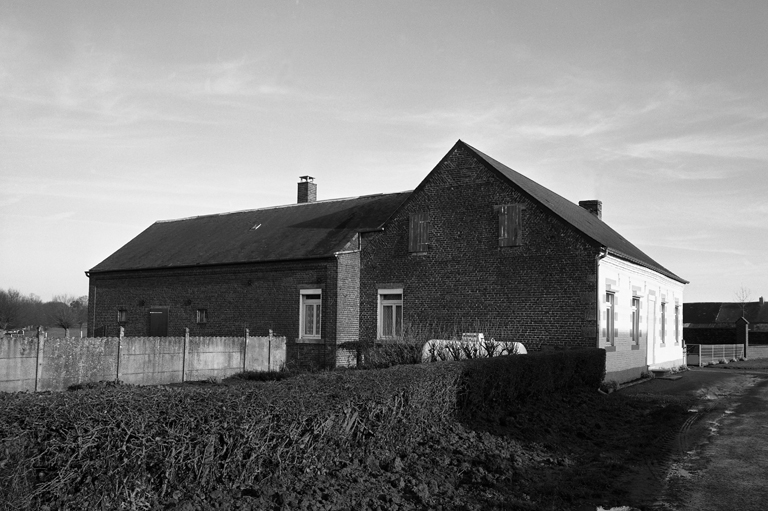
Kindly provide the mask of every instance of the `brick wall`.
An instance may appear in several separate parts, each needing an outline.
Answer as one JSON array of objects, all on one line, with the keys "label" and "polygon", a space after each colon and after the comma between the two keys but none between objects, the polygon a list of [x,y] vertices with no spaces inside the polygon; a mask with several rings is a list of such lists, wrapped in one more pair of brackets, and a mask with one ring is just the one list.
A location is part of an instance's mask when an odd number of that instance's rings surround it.
[{"label": "brick wall", "polygon": [[[89,335],[118,336],[117,310],[126,310],[125,336],[148,336],[149,308],[158,306],[169,307],[168,336],[183,336],[185,327],[189,327],[191,336],[240,336],[248,327],[252,336],[268,335],[271,329],[276,335],[287,337],[287,363],[295,363],[303,367],[324,367],[333,363],[335,351],[333,342],[325,342],[336,338],[336,259],[330,259],[210,267],[119,272],[92,275],[90,279],[89,302]],[[314,343],[297,343],[299,328],[300,288],[315,287],[323,290],[322,339]],[[207,309],[207,324],[196,324],[196,309]]]},{"label": "brick wall", "polygon": [[[378,286],[390,283],[403,285],[404,322],[415,329],[481,331],[506,341],[519,341],[534,349],[539,346],[560,347],[597,346],[595,308],[597,247],[591,245],[578,233],[479,162],[462,148],[457,148],[436,167],[381,232],[365,233],[362,240],[361,271],[360,340],[374,340],[377,335]],[[500,247],[497,205],[522,204],[522,246]],[[429,248],[425,254],[409,253],[409,216],[421,212],[429,212]]]},{"label": "brick wall", "polygon": [[[356,251],[337,255],[338,266],[337,295],[338,304],[337,309],[337,334],[336,339],[337,343],[357,341],[359,336],[360,259],[360,253]],[[352,365],[356,358],[355,353],[348,350],[338,350],[335,356],[335,365],[344,367]]]}]

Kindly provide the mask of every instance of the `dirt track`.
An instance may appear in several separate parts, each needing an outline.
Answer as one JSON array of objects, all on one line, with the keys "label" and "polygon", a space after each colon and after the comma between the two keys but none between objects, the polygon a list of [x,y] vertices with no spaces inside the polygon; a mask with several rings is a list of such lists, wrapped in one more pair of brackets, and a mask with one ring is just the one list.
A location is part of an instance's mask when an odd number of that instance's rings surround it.
[{"label": "dirt track", "polygon": [[[684,374],[677,380],[654,380],[620,391],[629,394],[649,394],[697,397],[697,406],[691,409],[691,416],[678,432],[670,458],[662,463],[662,489],[650,505],[651,509],[685,511],[764,510],[768,501],[768,487],[765,483],[768,472],[768,379],[766,372],[724,371],[720,369],[695,369]],[[654,486],[638,481],[634,493],[636,498],[647,497],[643,493]]]}]

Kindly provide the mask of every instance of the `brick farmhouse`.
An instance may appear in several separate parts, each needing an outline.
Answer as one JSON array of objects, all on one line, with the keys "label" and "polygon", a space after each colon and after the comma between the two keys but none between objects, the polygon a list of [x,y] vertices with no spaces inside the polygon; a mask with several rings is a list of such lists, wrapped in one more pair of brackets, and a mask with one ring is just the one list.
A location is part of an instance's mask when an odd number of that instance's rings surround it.
[{"label": "brick farmhouse", "polygon": [[647,370],[683,364],[682,327],[683,280],[646,255],[601,220],[601,202],[594,200],[574,204],[459,140],[414,191],[317,202],[316,185],[308,175],[301,178],[297,204],[270,208],[157,222],[89,271],[89,335],[112,335],[123,325],[126,335],[147,336],[181,335],[186,327],[192,335],[239,335],[247,327],[253,336],[271,331],[287,337],[289,363],[301,366],[332,367],[354,363],[353,353],[338,346],[348,341],[383,342],[447,332],[485,332],[499,340],[523,342],[529,350],[600,346],[607,351],[607,378],[626,382]]}]

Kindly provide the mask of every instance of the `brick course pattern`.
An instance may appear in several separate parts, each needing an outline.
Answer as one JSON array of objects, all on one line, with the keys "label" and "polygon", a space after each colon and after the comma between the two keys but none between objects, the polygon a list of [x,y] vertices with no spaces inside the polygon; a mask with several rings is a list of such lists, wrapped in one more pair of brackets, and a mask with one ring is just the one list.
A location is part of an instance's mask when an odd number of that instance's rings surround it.
[{"label": "brick course pattern", "polygon": [[[185,327],[189,327],[191,336],[241,336],[247,327],[252,336],[268,335],[270,331],[287,338],[287,362],[303,368],[333,367],[335,361],[337,262],[335,258],[313,260],[190,268],[146,270],[92,274],[90,278],[89,299],[89,336],[118,336],[117,310],[126,310],[125,336],[147,336],[149,327],[149,308],[156,307],[169,307],[168,336],[183,336]],[[300,288],[315,287],[322,289],[322,340],[311,343],[298,343],[299,326]],[[196,324],[196,309],[207,309],[207,324]]]},{"label": "brick course pattern", "polygon": [[[596,294],[596,257],[600,250],[569,225],[535,202],[492,169],[487,168],[459,146],[437,166],[386,224],[384,232],[363,233],[361,260],[360,339],[370,342],[377,338],[378,287],[383,283],[402,283],[405,328],[437,330],[491,327],[498,340],[523,342],[528,347],[597,347]],[[494,206],[520,203],[522,214],[522,246],[499,247],[499,215]],[[409,219],[411,214],[429,212],[428,252],[416,254],[409,252]]]}]

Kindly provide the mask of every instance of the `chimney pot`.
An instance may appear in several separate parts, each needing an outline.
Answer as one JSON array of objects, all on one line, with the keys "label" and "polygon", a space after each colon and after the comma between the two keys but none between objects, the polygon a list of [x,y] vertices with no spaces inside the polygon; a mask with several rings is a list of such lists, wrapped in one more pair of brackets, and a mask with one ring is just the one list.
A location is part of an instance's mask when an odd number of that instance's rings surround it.
[{"label": "chimney pot", "polygon": [[579,206],[585,209],[594,215],[599,219],[603,218],[602,217],[602,204],[600,200],[587,200],[579,202]]},{"label": "chimney pot", "polygon": [[311,176],[300,176],[301,181],[298,184],[298,188],[297,201],[299,204],[316,202],[317,198],[317,184],[313,182],[314,178]]}]

